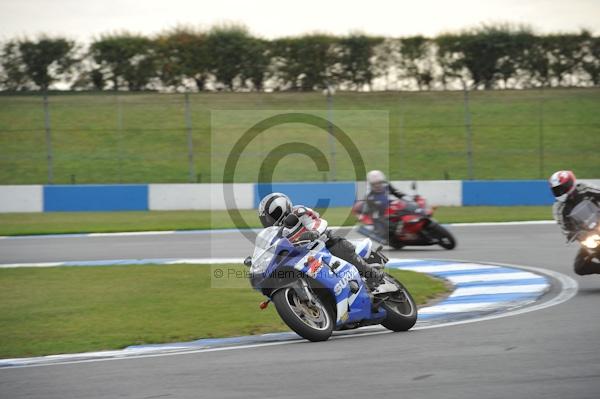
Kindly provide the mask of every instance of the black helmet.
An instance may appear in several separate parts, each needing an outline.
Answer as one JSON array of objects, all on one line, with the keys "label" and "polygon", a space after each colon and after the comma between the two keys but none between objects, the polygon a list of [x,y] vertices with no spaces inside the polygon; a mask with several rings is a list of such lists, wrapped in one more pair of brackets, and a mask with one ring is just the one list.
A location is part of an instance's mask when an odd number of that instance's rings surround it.
[{"label": "black helmet", "polygon": [[258,215],[263,227],[268,227],[276,225],[280,225],[287,215],[291,213],[292,209],[292,204],[289,198],[285,194],[279,193],[273,193],[264,197],[261,201],[258,208]]}]

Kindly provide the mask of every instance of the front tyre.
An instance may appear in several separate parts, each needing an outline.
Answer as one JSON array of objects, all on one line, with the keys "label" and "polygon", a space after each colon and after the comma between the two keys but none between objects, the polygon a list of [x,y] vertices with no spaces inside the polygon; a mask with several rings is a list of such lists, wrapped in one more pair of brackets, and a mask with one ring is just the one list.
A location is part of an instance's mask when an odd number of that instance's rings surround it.
[{"label": "front tyre", "polygon": [[438,240],[438,244],[442,247],[448,250],[454,249],[456,245],[456,240],[452,234],[443,226],[436,223],[436,224],[430,226],[429,231],[430,235],[434,237]]},{"label": "front tyre", "polygon": [[310,303],[302,302],[293,288],[287,287],[276,292],[272,298],[278,313],[284,322],[294,331],[303,338],[314,342],[327,340],[332,334],[335,322],[334,313],[330,305],[314,294],[315,303]]},{"label": "front tyre", "polygon": [[404,243],[394,236],[390,235],[389,244],[393,249],[398,250],[402,249],[405,245]]},{"label": "front tyre", "polygon": [[600,274],[600,256],[598,253],[589,255],[583,248],[580,248],[575,259],[574,265],[574,269],[575,273],[579,275]]},{"label": "front tyre", "polygon": [[396,279],[386,274],[384,279],[389,279],[400,288],[399,290],[388,294],[381,305],[386,310],[387,314],[386,318],[381,324],[387,329],[398,332],[401,331],[407,331],[415,325],[418,313],[416,303],[406,288]]}]

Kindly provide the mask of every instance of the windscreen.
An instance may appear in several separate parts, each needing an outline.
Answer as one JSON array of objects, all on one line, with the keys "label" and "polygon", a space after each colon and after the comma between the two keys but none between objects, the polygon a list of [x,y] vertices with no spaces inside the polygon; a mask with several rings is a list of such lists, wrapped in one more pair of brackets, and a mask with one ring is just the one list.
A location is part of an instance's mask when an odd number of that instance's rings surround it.
[{"label": "windscreen", "polygon": [[278,233],[279,227],[269,227],[260,232],[257,236],[255,243],[254,254],[253,252],[252,259],[251,272],[256,273],[264,272],[274,256],[278,240],[275,239]]},{"label": "windscreen", "polygon": [[588,200],[584,200],[574,207],[572,211],[570,212],[569,217],[577,227],[586,229],[590,229],[595,227],[597,223],[598,215],[599,211],[598,207],[592,201]]}]

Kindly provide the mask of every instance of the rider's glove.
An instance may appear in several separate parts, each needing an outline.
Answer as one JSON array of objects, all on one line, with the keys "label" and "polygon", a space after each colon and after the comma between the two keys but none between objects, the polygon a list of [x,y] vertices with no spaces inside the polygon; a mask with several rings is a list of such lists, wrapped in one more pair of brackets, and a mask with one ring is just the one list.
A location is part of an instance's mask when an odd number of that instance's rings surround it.
[{"label": "rider's glove", "polygon": [[301,234],[299,238],[299,241],[313,241],[319,238],[320,234],[316,231],[315,231],[309,230],[311,231],[307,231]]}]

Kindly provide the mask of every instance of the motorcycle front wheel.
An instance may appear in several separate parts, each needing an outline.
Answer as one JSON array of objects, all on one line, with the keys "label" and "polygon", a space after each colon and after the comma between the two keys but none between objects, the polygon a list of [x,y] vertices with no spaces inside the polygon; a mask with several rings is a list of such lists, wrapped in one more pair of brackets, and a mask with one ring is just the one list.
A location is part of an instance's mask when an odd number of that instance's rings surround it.
[{"label": "motorcycle front wheel", "polygon": [[429,231],[430,235],[438,239],[438,244],[442,247],[448,250],[454,249],[456,245],[456,240],[452,234],[443,226],[436,223],[429,227]]},{"label": "motorcycle front wheel", "polygon": [[294,331],[303,338],[314,342],[327,340],[331,335],[333,331],[335,323],[334,313],[330,305],[315,295],[314,298],[315,303],[308,303],[301,301],[296,292],[293,288],[287,287],[276,292],[272,299],[278,313],[284,322]]},{"label": "motorcycle front wheel", "polygon": [[382,307],[386,310],[387,314],[386,319],[380,324],[390,330],[398,332],[401,331],[407,331],[415,325],[418,313],[416,303],[407,289],[397,280],[391,276],[386,274],[384,278],[390,280],[399,287],[399,290],[391,293],[386,294],[387,298],[383,300]]}]

